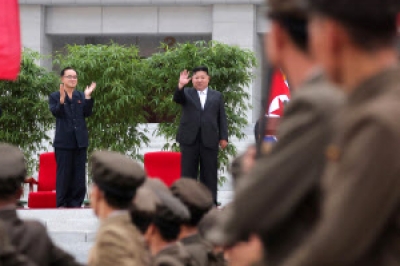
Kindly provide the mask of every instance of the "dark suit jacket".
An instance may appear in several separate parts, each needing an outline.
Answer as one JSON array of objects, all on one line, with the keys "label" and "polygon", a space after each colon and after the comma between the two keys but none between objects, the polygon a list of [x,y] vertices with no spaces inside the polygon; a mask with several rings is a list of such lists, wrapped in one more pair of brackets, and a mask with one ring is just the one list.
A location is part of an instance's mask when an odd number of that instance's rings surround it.
[{"label": "dark suit jacket", "polygon": [[202,109],[197,90],[193,88],[184,88],[180,91],[177,87],[173,97],[174,101],[182,106],[182,114],[176,140],[183,145],[192,145],[195,141],[199,130],[201,130],[201,139],[204,146],[208,148],[218,149],[220,139],[221,140],[228,140],[227,120],[224,107],[223,95],[219,92],[208,88],[206,103],[203,111]]},{"label": "dark suit jacket", "polygon": [[2,221],[12,245],[16,248],[18,252],[24,255],[33,262],[38,265],[44,266],[49,265],[59,266],[66,265],[82,265],[77,263],[74,258],[54,245],[47,232],[45,227],[40,223],[36,221],[23,221],[17,216],[16,209],[8,209],[0,210],[0,220]]},{"label": "dark suit jacket", "polygon": [[70,99],[66,96],[64,104],[60,104],[60,91],[54,92],[49,96],[49,109],[56,118],[56,131],[53,146],[57,148],[71,149],[88,147],[88,130],[87,130],[85,118],[91,115],[94,101],[93,99],[86,100],[83,92],[74,90],[72,99]]}]

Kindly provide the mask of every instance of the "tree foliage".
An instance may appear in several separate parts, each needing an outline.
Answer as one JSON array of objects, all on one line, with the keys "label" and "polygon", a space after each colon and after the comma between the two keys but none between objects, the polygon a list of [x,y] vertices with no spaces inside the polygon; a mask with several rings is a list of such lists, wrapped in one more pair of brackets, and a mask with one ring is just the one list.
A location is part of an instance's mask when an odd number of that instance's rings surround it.
[{"label": "tree foliage", "polygon": [[22,55],[21,64],[21,69],[17,80],[13,82],[9,81],[0,81],[0,105],[4,113],[0,119],[0,141],[10,143],[20,147],[24,152],[28,162],[29,172],[33,172],[36,167],[37,151],[47,149],[44,145],[45,141],[49,141],[49,137],[46,133],[54,123],[53,118],[48,108],[47,97],[50,92],[57,88],[57,80],[54,74],[39,66],[35,62],[40,59],[39,54],[26,48]]},{"label": "tree foliage", "polygon": [[[156,113],[172,118],[171,123],[160,123],[155,135],[163,136],[168,140],[163,149],[174,150],[179,150],[179,145],[174,141],[179,124],[181,109],[180,105],[176,104],[172,101],[172,95],[178,83],[180,71],[186,69],[190,70],[197,66],[204,65],[208,67],[211,78],[209,86],[212,88],[221,92],[225,101],[225,106],[228,122],[228,133],[230,138],[235,137],[240,140],[244,138],[245,136],[242,130],[248,123],[246,116],[246,112],[249,108],[249,94],[245,91],[246,86],[250,85],[253,79],[252,68],[256,66],[256,60],[253,53],[249,50],[243,49],[237,46],[231,46],[213,41],[208,42],[200,42],[180,44],[173,47],[163,46],[165,52],[156,53],[144,61],[146,65],[143,67],[149,71],[143,83],[149,88],[148,100],[151,107]],[[221,150],[219,154],[219,167],[221,171],[228,163],[228,155],[232,156],[236,155],[236,149],[235,144],[231,142],[225,150]],[[192,83],[186,86],[192,86]]]},{"label": "tree foliage", "polygon": [[108,149],[125,153],[130,153],[131,156],[138,157],[137,149],[143,144],[146,146],[149,140],[143,131],[139,130],[138,124],[146,122],[146,114],[143,110],[143,105],[145,98],[144,87],[137,81],[137,76],[143,75],[137,46],[124,46],[113,43],[106,45],[67,45],[65,51],[57,53],[55,63],[62,68],[70,66],[77,70],[79,84],[77,89],[82,90],[93,81],[97,81],[97,87],[93,94],[93,97],[95,102],[92,116],[87,119],[87,124],[89,131],[89,140],[90,142],[89,153],[95,149]]}]

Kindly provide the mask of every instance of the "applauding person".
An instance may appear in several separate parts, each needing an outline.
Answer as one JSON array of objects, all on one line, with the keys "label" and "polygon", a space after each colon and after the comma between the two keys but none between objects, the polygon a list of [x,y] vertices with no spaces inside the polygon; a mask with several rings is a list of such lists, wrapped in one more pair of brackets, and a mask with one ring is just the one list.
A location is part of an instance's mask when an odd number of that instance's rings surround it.
[{"label": "applauding person", "polygon": [[70,67],[66,67],[61,72],[61,79],[60,90],[49,95],[49,104],[50,110],[56,118],[56,130],[53,145],[55,152],[57,167],[57,179],[56,183],[57,203],[57,207],[79,207],[82,205],[86,191],[85,172],[85,167],[87,155],[88,139],[88,133],[85,118],[91,115],[94,101],[91,97],[92,92],[96,89],[96,84],[94,82],[82,92],[75,89],[78,83],[78,76],[76,71]]}]

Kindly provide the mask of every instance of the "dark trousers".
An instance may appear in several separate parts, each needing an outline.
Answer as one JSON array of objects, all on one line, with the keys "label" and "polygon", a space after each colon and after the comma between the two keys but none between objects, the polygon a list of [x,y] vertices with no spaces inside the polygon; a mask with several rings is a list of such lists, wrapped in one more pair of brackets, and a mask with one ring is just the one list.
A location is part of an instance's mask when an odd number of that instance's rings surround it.
[{"label": "dark trousers", "polygon": [[200,136],[198,136],[195,143],[192,145],[180,145],[181,155],[181,173],[182,177],[187,177],[191,178],[198,179],[198,171],[200,167],[200,182],[209,188],[212,193],[215,203],[217,203],[218,170],[218,149],[212,149],[205,147],[201,142]]},{"label": "dark trousers", "polygon": [[55,153],[57,166],[56,189],[57,207],[81,207],[82,204],[85,197],[86,191],[85,167],[87,155],[87,148],[65,149],[55,148]]}]

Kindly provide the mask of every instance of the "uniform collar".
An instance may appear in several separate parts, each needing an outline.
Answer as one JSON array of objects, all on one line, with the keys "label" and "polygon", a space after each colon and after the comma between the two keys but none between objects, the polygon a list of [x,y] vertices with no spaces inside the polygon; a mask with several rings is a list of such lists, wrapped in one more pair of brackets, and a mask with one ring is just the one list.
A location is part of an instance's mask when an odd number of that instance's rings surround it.
[{"label": "uniform collar", "polygon": [[357,104],[358,103],[363,102],[369,99],[375,98],[380,95],[385,93],[387,90],[391,90],[393,85],[398,84],[400,87],[400,66],[398,65],[394,67],[387,68],[361,83],[360,85],[355,88],[349,96],[349,103]]}]

